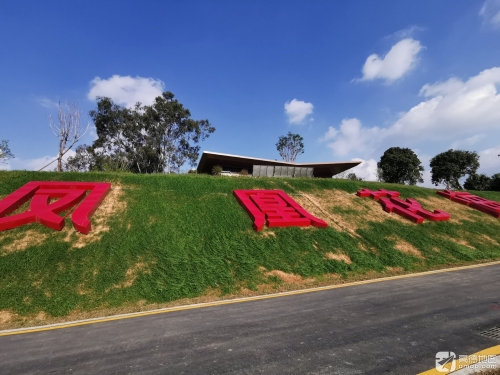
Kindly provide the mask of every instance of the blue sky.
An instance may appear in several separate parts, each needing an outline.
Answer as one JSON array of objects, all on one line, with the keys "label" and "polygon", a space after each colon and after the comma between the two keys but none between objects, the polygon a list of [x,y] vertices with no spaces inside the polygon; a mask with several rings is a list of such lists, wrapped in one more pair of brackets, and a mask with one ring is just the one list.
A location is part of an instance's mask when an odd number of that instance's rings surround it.
[{"label": "blue sky", "polygon": [[[48,127],[48,114],[57,115],[57,101],[77,101],[86,113],[95,107],[95,95],[108,96],[123,105],[131,105],[138,100],[147,105],[163,90],[172,92],[189,109],[195,119],[209,119],[217,131],[200,146],[205,150],[274,159],[279,157],[275,147],[278,137],[290,131],[304,136],[305,152],[297,162],[343,161],[357,158],[364,161],[355,171],[366,179],[374,179],[376,163],[387,148],[395,146],[412,148],[424,162],[426,186],[430,186],[428,159],[450,148],[477,151],[481,157],[481,172],[491,174],[500,172],[500,23],[500,0],[474,1],[312,1],[190,1],[110,2],[89,0],[74,2],[50,1],[4,1],[0,15],[0,139],[7,139],[16,158],[0,168],[35,169],[56,157],[58,142]],[[90,131],[80,143],[92,144],[95,133]]]}]

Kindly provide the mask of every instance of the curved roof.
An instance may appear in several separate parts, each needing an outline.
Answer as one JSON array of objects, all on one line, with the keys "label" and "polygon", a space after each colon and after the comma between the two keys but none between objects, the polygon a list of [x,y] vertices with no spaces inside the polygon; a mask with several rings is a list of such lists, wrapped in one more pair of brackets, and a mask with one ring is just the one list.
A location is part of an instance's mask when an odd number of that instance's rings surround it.
[{"label": "curved roof", "polygon": [[246,169],[251,171],[254,165],[292,166],[299,167],[307,167],[314,168],[314,177],[325,177],[329,178],[337,174],[345,171],[360,164],[361,161],[328,162],[312,163],[293,163],[282,161],[258,158],[236,155],[213,152],[208,151],[204,151],[197,168],[197,173],[211,173],[213,167],[217,165],[224,167]]}]

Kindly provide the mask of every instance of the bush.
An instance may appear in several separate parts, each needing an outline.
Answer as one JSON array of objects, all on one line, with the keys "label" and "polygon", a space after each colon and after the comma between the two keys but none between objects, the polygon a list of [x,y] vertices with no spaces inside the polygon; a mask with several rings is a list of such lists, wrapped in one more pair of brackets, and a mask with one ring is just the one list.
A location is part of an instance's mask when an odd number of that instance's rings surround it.
[{"label": "bush", "polygon": [[500,191],[500,173],[496,173],[498,174],[494,174],[491,178],[490,185],[490,190],[493,191]]},{"label": "bush", "polygon": [[222,167],[218,165],[217,165],[212,168],[211,174],[216,176],[220,176],[222,172]]},{"label": "bush", "polygon": [[244,176],[248,176],[249,174],[248,170],[247,169],[243,169],[240,171],[240,175]]}]

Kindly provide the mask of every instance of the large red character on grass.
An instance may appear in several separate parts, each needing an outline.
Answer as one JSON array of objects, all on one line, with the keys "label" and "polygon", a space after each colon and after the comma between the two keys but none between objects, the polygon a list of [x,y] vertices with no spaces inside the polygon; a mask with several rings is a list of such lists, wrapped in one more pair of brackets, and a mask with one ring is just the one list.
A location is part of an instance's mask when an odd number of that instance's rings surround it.
[{"label": "large red character on grass", "polygon": [[456,192],[448,190],[443,191],[438,191],[437,194],[447,198],[452,201],[457,202],[491,215],[495,217],[500,218],[500,203],[495,201],[488,200],[488,199],[473,195],[468,192]]},{"label": "large red character on grass", "polygon": [[361,197],[369,197],[380,202],[386,212],[390,213],[394,212],[416,223],[422,223],[425,219],[433,221],[444,221],[449,220],[450,216],[447,212],[440,210],[434,210],[434,212],[428,211],[421,207],[420,203],[414,199],[409,198],[404,201],[399,198],[400,193],[396,191],[388,191],[384,189],[380,189],[377,191],[373,191],[363,188],[355,194]]},{"label": "large red character on grass", "polygon": [[324,228],[327,227],[327,223],[320,219],[310,214],[297,203],[282,190],[234,190],[233,192],[236,198],[254,220],[253,226],[256,231],[261,231],[267,222],[268,227],[280,227],[299,226],[303,227],[311,225]]},{"label": "large red character on grass", "polygon": [[[23,186],[0,201],[0,231],[14,228],[29,223],[38,222],[52,229],[61,230],[64,226],[64,218],[56,214],[74,207],[81,201],[80,205],[75,209],[71,216],[74,228],[85,235],[91,230],[90,218],[103,200],[111,188],[111,183],[73,182],[50,182],[32,181]],[[7,216],[31,199],[29,210],[22,213]],[[59,199],[51,203],[55,197]]]}]

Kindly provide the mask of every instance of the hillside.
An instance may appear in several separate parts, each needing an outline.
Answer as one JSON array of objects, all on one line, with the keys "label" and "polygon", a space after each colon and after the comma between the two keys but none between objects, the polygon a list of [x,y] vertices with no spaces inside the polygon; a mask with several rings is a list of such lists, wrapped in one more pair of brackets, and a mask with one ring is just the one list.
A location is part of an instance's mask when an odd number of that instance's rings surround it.
[{"label": "hillside", "polygon": [[[487,261],[500,258],[500,219],[437,196],[436,190],[381,183],[327,179],[233,178],[196,175],[149,175],[86,173],[12,172],[0,171],[0,199],[30,181],[48,180],[112,182],[112,189],[92,218],[92,230],[87,236],[75,232],[67,215],[65,228],[58,232],[38,224],[31,224],[0,233],[0,329],[32,325],[181,304],[301,288]],[[267,228],[258,233],[253,230],[251,218],[232,195],[233,189],[282,189],[311,213],[327,222],[329,228]],[[452,214],[448,222],[427,222],[418,225],[397,215],[385,213],[379,203],[371,199],[356,197],[355,192],[360,188],[398,190],[403,198],[415,198],[428,210],[440,209]],[[478,195],[500,202],[500,192],[473,192]],[[17,211],[27,209],[27,203]]]}]

